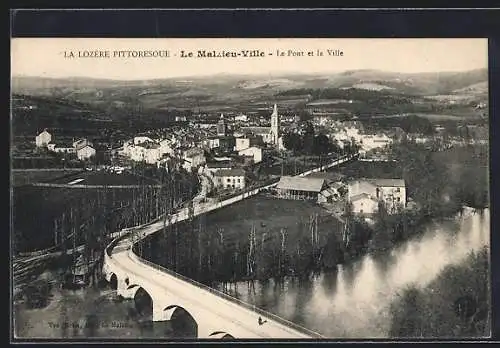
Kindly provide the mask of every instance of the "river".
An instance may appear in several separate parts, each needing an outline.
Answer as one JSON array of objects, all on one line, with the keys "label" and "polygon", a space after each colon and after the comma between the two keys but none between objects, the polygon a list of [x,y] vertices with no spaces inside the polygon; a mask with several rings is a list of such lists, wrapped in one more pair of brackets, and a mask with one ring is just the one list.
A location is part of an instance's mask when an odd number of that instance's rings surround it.
[{"label": "river", "polygon": [[271,281],[256,284],[254,290],[250,289],[246,282],[236,284],[236,294],[232,288],[233,295],[244,301],[262,308],[331,338],[387,338],[390,328],[390,320],[389,307],[403,289],[410,285],[424,287],[437,277],[446,266],[461,264],[470,252],[489,245],[490,232],[489,209],[482,212],[431,224],[420,238],[409,241],[387,254],[376,258],[368,255],[348,266],[339,265],[336,272],[324,273],[308,281],[286,280],[283,285],[278,285]]}]

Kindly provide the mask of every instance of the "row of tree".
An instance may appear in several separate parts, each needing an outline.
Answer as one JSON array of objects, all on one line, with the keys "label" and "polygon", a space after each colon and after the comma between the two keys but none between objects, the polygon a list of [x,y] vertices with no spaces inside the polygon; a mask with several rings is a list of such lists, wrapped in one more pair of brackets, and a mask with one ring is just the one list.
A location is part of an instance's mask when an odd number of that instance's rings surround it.
[{"label": "row of tree", "polygon": [[343,259],[342,243],[335,230],[324,232],[320,232],[318,216],[313,214],[308,221],[300,221],[297,231],[284,228],[272,233],[265,232],[254,226],[248,231],[247,239],[220,228],[206,228],[206,215],[201,215],[186,222],[166,227],[163,232],[146,239],[137,245],[137,250],[144,257],[186,276],[208,284],[215,281],[228,284],[241,280],[266,280],[272,278],[279,280],[286,276],[296,276],[304,279],[314,272],[333,267]]}]

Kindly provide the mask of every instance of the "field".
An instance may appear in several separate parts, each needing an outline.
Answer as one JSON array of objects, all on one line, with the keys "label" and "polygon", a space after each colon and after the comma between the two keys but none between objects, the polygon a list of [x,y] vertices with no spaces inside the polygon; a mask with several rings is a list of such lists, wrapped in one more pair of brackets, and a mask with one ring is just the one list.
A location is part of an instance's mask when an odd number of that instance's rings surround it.
[{"label": "field", "polygon": [[207,229],[217,230],[221,229],[225,231],[228,239],[233,239],[240,242],[246,242],[252,226],[255,226],[257,238],[265,234],[271,238],[278,237],[281,229],[286,228],[289,234],[289,239],[288,248],[293,249],[295,243],[298,235],[298,228],[299,224],[308,222],[311,214],[318,214],[318,228],[320,234],[336,233],[340,232],[337,225],[338,221],[322,208],[314,204],[302,201],[286,200],[257,196],[237,203],[227,208],[215,212],[207,216]]},{"label": "field", "polygon": [[15,187],[29,184],[39,182],[44,182],[48,181],[55,180],[64,176],[71,175],[79,175],[77,174],[83,170],[79,168],[73,169],[44,169],[22,170],[12,170],[12,177],[11,186]]},{"label": "field", "polygon": [[[288,274],[292,272],[298,272],[310,266],[311,248],[306,246],[311,240],[311,228],[315,225],[310,221],[316,217],[319,248],[334,248],[324,253],[323,266],[333,267],[343,255],[337,252],[341,239],[342,223],[318,205],[302,201],[284,200],[262,196],[255,196],[196,219],[191,224],[187,222],[171,227],[171,232],[156,234],[144,241],[142,250],[144,257],[194,279],[205,282],[216,279],[242,279],[247,276],[246,263],[249,251],[249,242],[252,228],[255,232],[256,264],[256,276],[266,278],[277,274],[278,256],[284,244],[284,262],[290,265],[284,271]],[[283,241],[281,232],[286,235]]]},{"label": "field", "polygon": [[116,186],[139,185],[143,184],[150,185],[155,185],[159,184],[155,180],[138,176],[133,174],[127,173],[118,174],[105,171],[87,171],[49,181],[49,183],[56,184],[65,184],[69,185],[73,182],[77,185],[111,185]]}]

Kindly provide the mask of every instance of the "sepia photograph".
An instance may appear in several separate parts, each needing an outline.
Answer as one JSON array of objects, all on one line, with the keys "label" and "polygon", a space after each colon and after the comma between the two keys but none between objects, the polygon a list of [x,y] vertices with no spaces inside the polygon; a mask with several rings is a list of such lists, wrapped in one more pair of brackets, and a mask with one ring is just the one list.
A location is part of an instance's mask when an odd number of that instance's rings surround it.
[{"label": "sepia photograph", "polygon": [[277,339],[317,340],[482,339],[491,337],[491,318],[488,39],[420,39],[177,38],[11,38],[10,190],[11,335],[17,340],[155,340],[159,341]]}]

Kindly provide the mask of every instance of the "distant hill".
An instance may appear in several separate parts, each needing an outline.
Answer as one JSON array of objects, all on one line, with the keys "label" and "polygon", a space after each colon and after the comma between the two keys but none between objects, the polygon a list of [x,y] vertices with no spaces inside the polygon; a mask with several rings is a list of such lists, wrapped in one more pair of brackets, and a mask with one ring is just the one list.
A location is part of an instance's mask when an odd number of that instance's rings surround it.
[{"label": "distant hill", "polygon": [[459,94],[463,93],[480,94],[487,94],[488,92],[488,84],[487,80],[482,82],[477,83],[458,89],[454,90],[453,93],[457,93]]},{"label": "distant hill", "polygon": [[424,73],[410,74],[365,69],[323,74],[282,74],[274,76],[264,75],[240,75],[218,74],[211,76],[204,76],[184,78],[165,78],[148,80],[126,81],[73,77],[56,79],[41,77],[12,77],[12,92],[18,94],[61,98],[93,104],[111,103],[125,105],[140,105],[147,108],[188,108],[198,106],[215,104],[220,105],[230,105],[241,102],[260,102],[273,99],[279,93],[290,90],[336,88],[348,89],[352,88],[418,96],[428,96],[442,94],[465,93],[482,93],[487,90],[488,70],[484,69],[460,72]]}]

